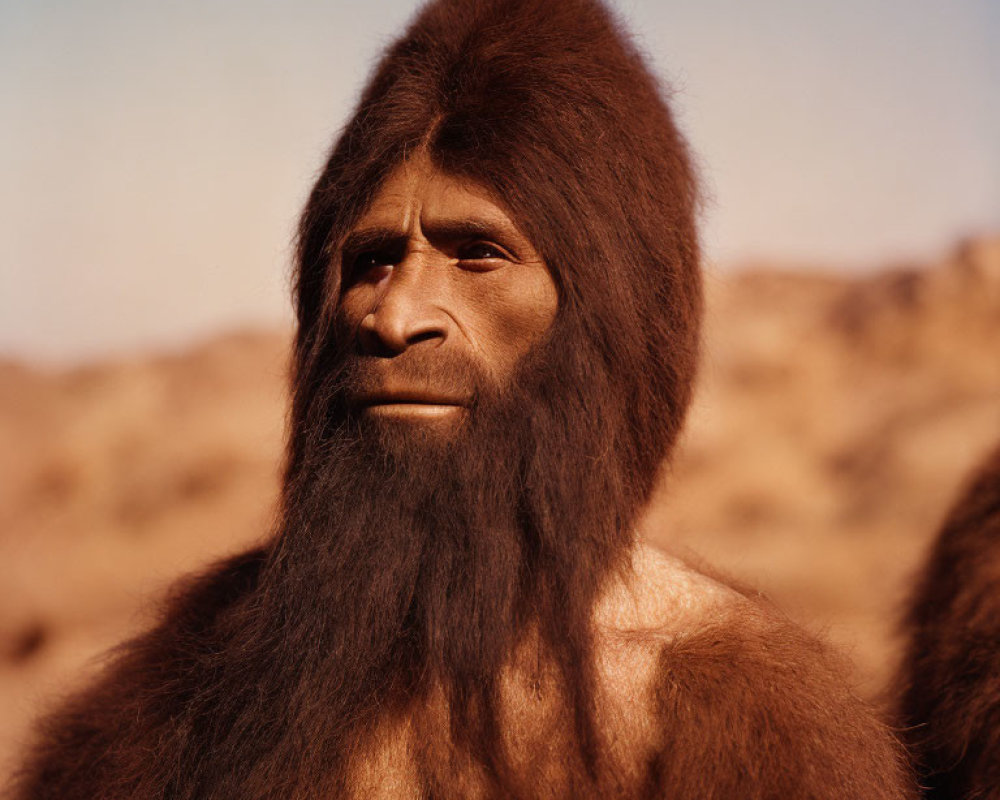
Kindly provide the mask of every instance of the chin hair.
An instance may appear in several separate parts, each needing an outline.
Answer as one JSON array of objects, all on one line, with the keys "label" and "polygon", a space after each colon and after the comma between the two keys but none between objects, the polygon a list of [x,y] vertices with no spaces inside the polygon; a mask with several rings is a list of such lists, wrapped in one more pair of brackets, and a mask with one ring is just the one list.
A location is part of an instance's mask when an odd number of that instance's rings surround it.
[{"label": "chin hair", "polygon": [[527,631],[537,632],[543,660],[560,674],[567,724],[576,729],[580,761],[595,770],[601,748],[594,721],[590,611],[606,577],[626,563],[638,498],[626,463],[615,445],[627,423],[617,398],[582,347],[567,348],[556,329],[519,364],[506,386],[483,382],[466,363],[451,367],[478,384],[467,414],[454,425],[418,424],[354,413],[349,399],[368,367],[349,354],[332,367],[322,400],[325,436],[314,439],[295,481],[287,488],[283,524],[267,579],[275,584],[268,594],[282,609],[267,616],[290,620],[285,647],[310,652],[306,642],[325,642],[303,682],[335,673],[336,683],[322,682],[324,720],[315,722],[330,737],[330,752],[343,752],[347,741],[357,742],[358,725],[441,688],[448,702],[453,743],[503,779],[505,758],[498,706],[501,674]]}]

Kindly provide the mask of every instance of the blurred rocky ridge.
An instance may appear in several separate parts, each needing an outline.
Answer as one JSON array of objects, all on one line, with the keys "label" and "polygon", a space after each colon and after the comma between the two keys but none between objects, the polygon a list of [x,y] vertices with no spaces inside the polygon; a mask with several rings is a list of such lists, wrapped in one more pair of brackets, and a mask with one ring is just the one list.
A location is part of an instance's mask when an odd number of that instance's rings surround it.
[{"label": "blurred rocky ridge", "polygon": [[[698,397],[682,447],[654,506],[658,544],[712,564],[763,589],[794,617],[845,645],[855,661],[860,689],[875,697],[892,663],[895,612],[930,536],[971,465],[1000,437],[1000,237],[970,240],[936,263],[893,268],[862,276],[762,268],[710,275],[706,354]],[[221,337],[189,353],[95,365],[56,374],[0,362],[0,709],[0,760],[13,754],[37,709],[94,672],[102,651],[149,621],[162,590],[177,576],[266,535],[272,520],[280,467],[286,396],[287,332],[244,333]]]},{"label": "blurred rocky ridge", "polygon": [[893,664],[893,633],[900,603],[929,540],[970,469],[1000,437],[1000,238],[969,240],[935,263],[895,267],[859,277],[759,269],[717,278],[711,286],[705,362],[700,390],[681,451],[656,507],[662,542],[760,586],[794,617],[845,646],[855,661],[862,690],[876,696]]}]

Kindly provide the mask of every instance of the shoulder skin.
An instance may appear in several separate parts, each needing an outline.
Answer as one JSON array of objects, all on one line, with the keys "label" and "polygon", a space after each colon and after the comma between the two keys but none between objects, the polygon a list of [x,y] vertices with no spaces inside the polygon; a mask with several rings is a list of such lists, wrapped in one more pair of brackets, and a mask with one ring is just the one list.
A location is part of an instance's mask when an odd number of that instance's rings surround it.
[{"label": "shoulder skin", "polygon": [[647,754],[639,797],[698,798],[702,800],[785,798],[904,798],[916,796],[902,750],[894,735],[852,691],[845,661],[767,604],[692,569],[683,562],[647,546],[637,548],[632,579],[611,590],[599,610],[601,677],[627,725],[630,749]]}]

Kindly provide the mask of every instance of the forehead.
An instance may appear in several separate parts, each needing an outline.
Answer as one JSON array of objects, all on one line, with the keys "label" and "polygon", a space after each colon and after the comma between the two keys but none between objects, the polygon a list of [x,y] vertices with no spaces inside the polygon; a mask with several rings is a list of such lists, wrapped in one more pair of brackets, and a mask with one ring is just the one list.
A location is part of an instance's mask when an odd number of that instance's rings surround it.
[{"label": "forehead", "polygon": [[404,234],[436,227],[446,227],[451,223],[474,223],[485,231],[494,230],[499,234],[516,239],[521,246],[531,248],[530,243],[514,222],[507,210],[495,200],[483,185],[471,179],[451,175],[437,168],[422,150],[398,166],[382,184],[368,208],[354,226],[353,230],[378,229]]}]

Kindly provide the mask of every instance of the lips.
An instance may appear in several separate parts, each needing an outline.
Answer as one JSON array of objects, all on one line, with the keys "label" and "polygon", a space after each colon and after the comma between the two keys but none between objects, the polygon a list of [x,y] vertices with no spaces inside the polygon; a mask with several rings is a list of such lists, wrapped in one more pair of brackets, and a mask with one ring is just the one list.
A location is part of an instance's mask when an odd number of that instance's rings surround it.
[{"label": "lips", "polygon": [[355,399],[355,405],[362,408],[368,408],[384,406],[447,406],[464,407],[469,403],[466,399],[449,394],[419,389],[395,389],[359,393]]}]

